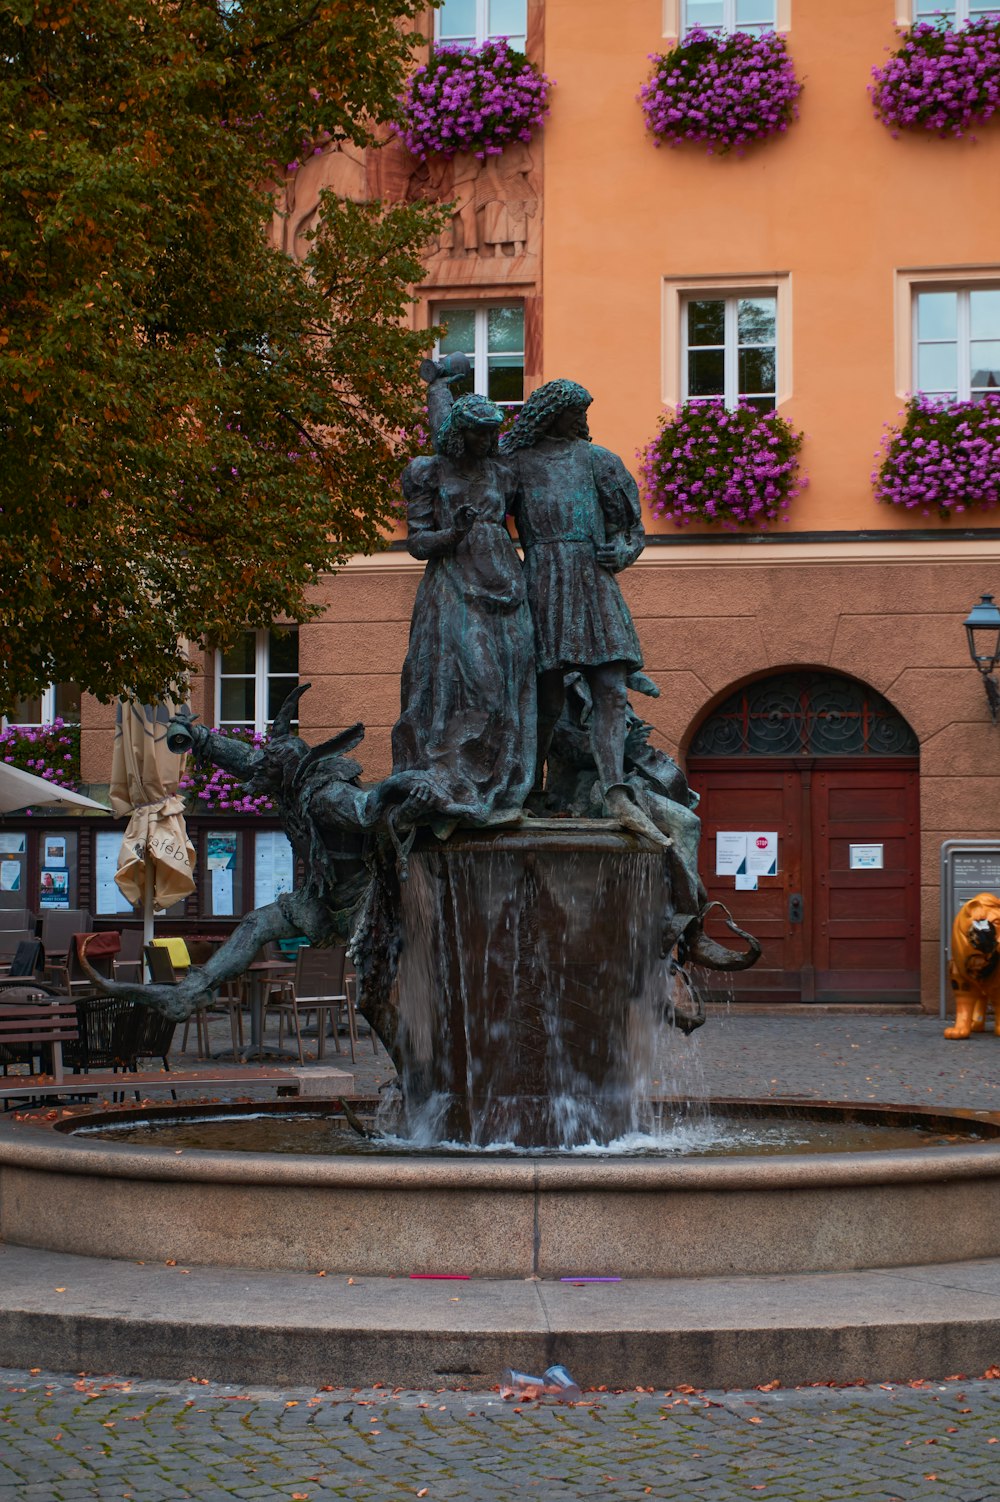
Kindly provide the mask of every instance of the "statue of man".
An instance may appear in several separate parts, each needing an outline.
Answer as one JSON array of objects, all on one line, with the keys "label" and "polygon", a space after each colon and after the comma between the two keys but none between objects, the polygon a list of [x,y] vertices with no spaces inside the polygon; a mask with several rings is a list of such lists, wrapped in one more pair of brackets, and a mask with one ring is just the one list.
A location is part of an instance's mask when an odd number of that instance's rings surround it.
[{"label": "statue of man", "polygon": [[642,668],[643,658],[634,625],[614,576],[637,559],[645,543],[637,484],[619,457],[590,441],[586,415],[593,398],[583,387],[569,380],[554,380],[532,392],[500,447],[505,458],[516,470],[519,484],[513,512],[524,553],[528,601],[534,625],[538,699],[538,732],[535,792],[542,792],[545,765],[553,732],[564,706],[566,674],[577,671],[586,679],[592,702],[589,730],[605,813],[660,846],[669,843],[639,803],[624,771],[627,677]]}]

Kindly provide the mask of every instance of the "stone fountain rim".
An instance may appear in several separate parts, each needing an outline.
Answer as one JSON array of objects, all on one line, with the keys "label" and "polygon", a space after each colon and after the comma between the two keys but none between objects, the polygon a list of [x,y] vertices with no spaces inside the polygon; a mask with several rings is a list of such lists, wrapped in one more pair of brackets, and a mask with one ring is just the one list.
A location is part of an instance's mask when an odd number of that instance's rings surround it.
[{"label": "stone fountain rim", "polygon": [[[641,1193],[831,1188],[840,1185],[923,1183],[1000,1176],[1000,1140],[952,1146],[819,1154],[634,1161],[616,1159],[445,1159],[428,1157],[304,1158],[297,1155],[136,1146],[68,1135],[65,1121],[24,1118],[0,1122],[0,1168],[128,1180],[386,1191],[568,1192]],[[774,1108],[819,1109],[946,1120],[1000,1129],[1000,1113],[954,1109],[933,1111],[909,1106],[875,1106],[870,1102],[835,1102],[772,1098],[715,1103]],[[149,1109],[161,1116],[196,1113],[196,1103],[179,1107],[155,1106]],[[261,1103],[233,1103],[229,1111],[258,1112]],[[303,1101],[289,1102],[288,1113],[303,1111]],[[309,1100],[309,1109],[337,1103]],[[97,1113],[87,1112],[74,1117],[80,1121]]]}]

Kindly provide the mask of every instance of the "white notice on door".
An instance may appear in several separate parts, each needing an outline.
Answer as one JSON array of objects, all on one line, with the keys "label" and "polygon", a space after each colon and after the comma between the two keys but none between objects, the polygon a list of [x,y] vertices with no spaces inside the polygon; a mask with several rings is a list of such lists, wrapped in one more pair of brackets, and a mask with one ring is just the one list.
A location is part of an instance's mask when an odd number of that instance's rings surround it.
[{"label": "white notice on door", "polygon": [[747,848],[747,836],[746,832],[718,831],[716,838],[716,875],[737,875],[746,872]]},{"label": "white notice on door", "polygon": [[851,870],[884,869],[884,848],[882,844],[851,844],[849,848],[849,864]]},{"label": "white notice on door", "polygon": [[762,876],[773,876],[777,874],[778,832],[764,832],[754,831],[747,834],[747,873]]}]

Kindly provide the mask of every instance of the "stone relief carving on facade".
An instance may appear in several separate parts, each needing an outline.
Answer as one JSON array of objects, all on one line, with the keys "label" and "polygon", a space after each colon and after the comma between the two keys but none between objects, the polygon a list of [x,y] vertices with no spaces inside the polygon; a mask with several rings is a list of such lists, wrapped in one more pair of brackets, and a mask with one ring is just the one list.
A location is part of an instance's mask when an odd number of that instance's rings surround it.
[{"label": "stone relief carving on facade", "polygon": [[332,190],[341,198],[363,203],[371,197],[365,151],[349,142],[341,142],[307,158],[295,172],[288,175],[279,193],[273,223],[273,237],[276,244],[296,260],[303,260],[309,249],[308,234],[317,227],[320,195],[324,190]]},{"label": "stone relief carving on facade", "polygon": [[500,155],[481,160],[471,153],[459,153],[452,159],[432,158],[426,163],[417,163],[396,140],[389,140],[376,150],[365,151],[343,142],[309,158],[287,178],[278,196],[273,229],[275,243],[299,260],[308,252],[308,233],[316,228],[320,193],[327,189],[358,203],[376,197],[389,202],[425,200],[453,202],[452,218],[427,253],[428,279],[436,284],[461,283],[533,282],[538,275],[541,226],[541,196],[539,171],[529,146],[515,141]]},{"label": "stone relief carving on facade", "polygon": [[[526,256],[537,257],[540,195],[532,153],[524,143],[515,142],[498,155],[481,160],[471,153],[459,153],[450,160],[437,159],[413,165],[406,187],[407,199],[428,198],[453,201],[453,216],[428,259],[437,279],[448,272],[444,262],[478,257],[494,263],[498,260],[522,261]],[[505,279],[505,268],[493,263],[489,268],[490,280]],[[523,264],[516,268],[521,280],[527,269]]]}]

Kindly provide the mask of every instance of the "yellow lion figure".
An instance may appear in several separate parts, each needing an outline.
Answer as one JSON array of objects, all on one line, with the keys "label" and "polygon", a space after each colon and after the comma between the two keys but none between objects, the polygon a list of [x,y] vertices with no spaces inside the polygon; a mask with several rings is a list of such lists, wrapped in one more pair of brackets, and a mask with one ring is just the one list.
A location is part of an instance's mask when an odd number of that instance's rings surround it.
[{"label": "yellow lion figure", "polygon": [[954,1025],[944,1030],[944,1038],[967,1039],[973,1031],[984,1031],[987,1004],[993,1004],[995,1034],[1000,1034],[1000,898],[990,893],[980,893],[962,905],[955,918],[952,930],[949,970],[956,1011]]}]

